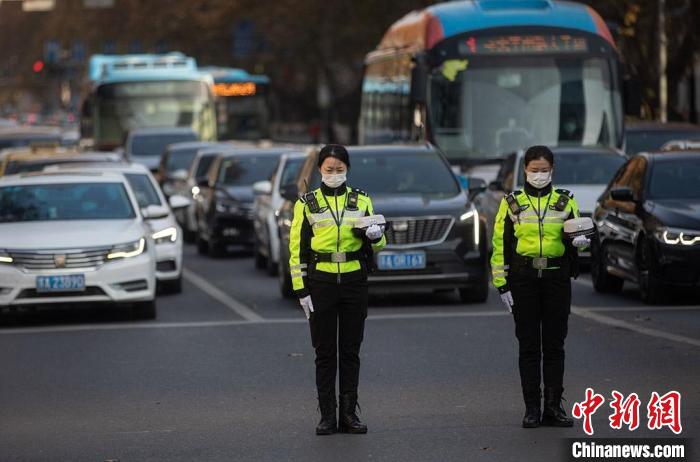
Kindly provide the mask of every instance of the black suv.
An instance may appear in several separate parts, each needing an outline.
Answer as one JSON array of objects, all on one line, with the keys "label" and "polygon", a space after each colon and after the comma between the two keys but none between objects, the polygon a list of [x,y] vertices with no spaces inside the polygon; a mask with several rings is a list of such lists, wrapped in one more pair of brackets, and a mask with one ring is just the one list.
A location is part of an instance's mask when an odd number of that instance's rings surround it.
[{"label": "black suv", "polygon": [[651,154],[645,153],[634,156],[620,169],[599,199],[593,218],[599,228],[600,242],[593,245],[592,250],[594,262],[591,269],[595,289],[600,292],[619,292],[625,280],[638,283],[643,300],[648,303],[662,302],[666,286],[700,288],[700,152],[665,152]]},{"label": "black suv", "polygon": [[207,176],[198,182],[200,199],[196,202],[197,246],[199,253],[215,256],[223,254],[232,246],[240,250],[251,250],[254,244],[253,207],[254,196],[252,187],[255,182],[269,179],[282,154],[289,151],[289,148],[259,149],[228,149],[214,159]]},{"label": "black suv", "polygon": [[[447,289],[458,289],[462,302],[483,302],[488,298],[489,282],[484,223],[443,156],[435,147],[427,146],[370,146],[349,148],[351,167],[348,173],[348,185],[364,190],[370,195],[376,213],[383,214],[387,221],[387,246],[375,256],[376,269],[369,277],[369,285],[404,291],[408,287],[436,290]],[[307,182],[310,188],[319,187],[320,177],[317,167],[318,151],[313,151],[301,168],[297,184],[282,189],[282,193],[287,200],[280,210],[278,221],[280,232],[280,285],[283,295],[291,296],[288,261],[289,257],[289,235],[294,205],[299,191],[305,192]]]}]

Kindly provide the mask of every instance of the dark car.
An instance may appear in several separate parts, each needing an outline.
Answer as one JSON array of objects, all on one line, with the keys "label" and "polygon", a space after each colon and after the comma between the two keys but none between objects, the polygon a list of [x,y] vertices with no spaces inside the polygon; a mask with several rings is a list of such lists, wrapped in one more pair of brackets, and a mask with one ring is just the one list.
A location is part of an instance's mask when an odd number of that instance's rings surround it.
[{"label": "dark car", "polygon": [[686,152],[645,153],[634,156],[617,173],[601,197],[594,214],[594,220],[598,226],[600,239],[592,248],[594,262],[591,269],[595,289],[600,292],[619,292],[626,280],[638,283],[643,300],[653,304],[661,301],[667,295],[666,288],[673,286],[679,287],[700,288],[700,151]]},{"label": "dark car", "polygon": [[155,176],[161,186],[164,193],[168,197],[174,194],[187,195],[185,192],[188,175],[191,165],[198,151],[204,148],[215,146],[215,142],[195,141],[181,142],[168,145],[161,156],[158,170]]},{"label": "dark car", "polygon": [[231,247],[236,247],[240,250],[250,250],[254,247],[253,205],[254,199],[253,184],[270,178],[282,154],[290,150],[286,148],[264,149],[243,149],[227,148],[224,152],[216,157],[209,169],[207,178],[199,181],[199,197],[196,204],[197,238],[197,246],[200,253],[215,256],[223,254]]},{"label": "dark car", "polygon": [[700,126],[688,123],[672,122],[668,123],[652,122],[628,122],[625,127],[625,134],[626,154],[631,155],[643,152],[655,152],[662,148],[662,146],[670,141],[681,140],[700,140]]},{"label": "dark car", "polygon": [[127,136],[124,147],[125,153],[125,157],[131,162],[143,164],[153,172],[157,171],[159,166],[161,155],[169,144],[192,141],[197,141],[197,135],[195,131],[188,127],[164,127],[162,128],[142,128],[131,130]]},{"label": "dark car", "polygon": [[[367,191],[372,199],[375,212],[384,215],[387,221],[385,249],[374,256],[376,270],[369,276],[369,284],[384,289],[404,290],[408,287],[435,290],[458,290],[463,302],[484,302],[488,295],[487,252],[484,223],[443,156],[435,147],[427,146],[373,146],[349,148],[351,167],[348,176],[350,185]],[[302,168],[296,186],[283,191],[287,200],[280,210],[278,221],[281,235],[279,276],[281,292],[287,296],[292,295],[289,274],[289,234],[297,190],[305,191],[305,180],[311,189],[319,186],[320,178],[316,163],[318,150],[310,154]]]}]

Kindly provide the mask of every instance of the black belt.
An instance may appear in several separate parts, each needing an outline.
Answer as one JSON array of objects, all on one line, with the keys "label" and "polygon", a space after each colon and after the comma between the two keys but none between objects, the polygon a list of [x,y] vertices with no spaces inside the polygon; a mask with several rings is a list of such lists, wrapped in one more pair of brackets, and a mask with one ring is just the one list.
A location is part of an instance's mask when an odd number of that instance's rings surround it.
[{"label": "black belt", "polygon": [[539,270],[555,267],[560,267],[568,264],[568,259],[565,257],[531,257],[515,254],[513,257],[513,263],[519,266],[527,266]]},{"label": "black belt", "polygon": [[359,250],[361,251],[345,252],[320,253],[318,252],[312,251],[312,257],[315,262],[322,262],[341,263],[363,259],[365,255],[364,251]]}]

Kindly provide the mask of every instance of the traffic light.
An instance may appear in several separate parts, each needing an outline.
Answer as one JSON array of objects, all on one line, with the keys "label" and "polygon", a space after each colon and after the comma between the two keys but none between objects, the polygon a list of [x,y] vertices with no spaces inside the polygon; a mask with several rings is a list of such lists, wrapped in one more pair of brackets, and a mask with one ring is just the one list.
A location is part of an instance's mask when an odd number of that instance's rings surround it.
[{"label": "traffic light", "polygon": [[33,64],[32,69],[35,74],[40,74],[44,70],[45,66],[44,62],[41,60],[36,60]]}]

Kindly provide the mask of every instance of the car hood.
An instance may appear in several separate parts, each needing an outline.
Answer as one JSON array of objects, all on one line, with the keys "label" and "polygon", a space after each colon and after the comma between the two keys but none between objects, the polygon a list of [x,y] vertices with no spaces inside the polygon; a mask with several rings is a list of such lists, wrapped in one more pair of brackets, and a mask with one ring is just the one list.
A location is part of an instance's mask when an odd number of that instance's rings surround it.
[{"label": "car hood", "polygon": [[574,194],[574,198],[579,207],[580,212],[587,213],[592,213],[595,209],[597,200],[606,188],[606,184],[592,185],[570,184],[572,185],[556,185],[556,189],[565,189],[570,191]]},{"label": "car hood", "polygon": [[665,226],[696,230],[700,230],[700,200],[696,199],[678,200],[664,199],[666,200],[650,200],[646,202],[645,209],[651,213],[661,221]]},{"label": "car hood", "polygon": [[427,196],[417,195],[396,194],[398,195],[381,195],[371,196],[375,213],[384,215],[386,217],[405,217],[439,215],[455,215],[462,212],[466,209],[467,199],[463,193],[450,198],[431,198]]},{"label": "car hood", "polygon": [[252,186],[228,186],[224,188],[226,193],[233,199],[241,202],[248,203],[252,203],[254,200],[254,196]]},{"label": "car hood", "polygon": [[53,221],[49,222],[45,221],[9,223],[0,223],[0,248],[17,250],[56,249],[63,249],[111,246],[135,241],[144,236],[144,224],[131,218],[130,220],[89,220]]}]

